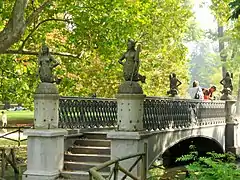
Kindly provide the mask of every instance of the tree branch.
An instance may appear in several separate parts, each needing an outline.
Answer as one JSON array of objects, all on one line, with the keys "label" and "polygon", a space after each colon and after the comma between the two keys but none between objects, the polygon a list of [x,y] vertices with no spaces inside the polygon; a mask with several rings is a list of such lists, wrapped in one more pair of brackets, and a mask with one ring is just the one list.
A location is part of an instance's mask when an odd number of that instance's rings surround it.
[{"label": "tree branch", "polygon": [[24,16],[26,7],[28,3],[28,0],[15,0],[14,6],[12,10],[11,16],[7,24],[1,32],[0,30],[0,53],[3,53],[14,44],[20,40],[25,31],[27,26],[32,23],[32,22],[35,18],[37,16],[43,11],[44,7],[48,5],[52,0],[47,0],[28,17],[26,21],[25,22]]},{"label": "tree branch", "polygon": [[30,14],[26,21],[26,26],[27,26],[32,23],[36,16],[38,16],[43,10],[52,0],[46,0],[42,5],[38,7],[35,11]]},{"label": "tree branch", "polygon": [[65,19],[56,19],[52,18],[50,19],[46,19],[40,22],[36,25],[36,28],[35,26],[33,30],[32,28],[32,30],[28,35],[23,41],[21,47],[20,46],[19,51],[22,50],[23,50],[24,46],[26,42],[31,36],[38,28],[40,25],[46,22],[51,21],[59,21],[73,23],[69,20]]},{"label": "tree branch", "polygon": [[[11,50],[11,49],[6,51],[2,54],[18,54],[27,55],[31,55],[38,56],[39,54],[39,52],[30,51],[26,50]],[[52,55],[57,55],[67,57],[77,58],[81,58],[83,56],[84,52],[83,52],[80,54],[73,54],[62,52],[51,52]]]},{"label": "tree branch", "polygon": [[25,9],[27,5],[28,0],[15,0],[15,2],[11,13],[11,17],[10,17],[8,22],[4,28],[0,33],[0,53],[4,52],[7,49],[13,44],[17,42],[21,37],[26,28],[24,19],[24,15]]}]

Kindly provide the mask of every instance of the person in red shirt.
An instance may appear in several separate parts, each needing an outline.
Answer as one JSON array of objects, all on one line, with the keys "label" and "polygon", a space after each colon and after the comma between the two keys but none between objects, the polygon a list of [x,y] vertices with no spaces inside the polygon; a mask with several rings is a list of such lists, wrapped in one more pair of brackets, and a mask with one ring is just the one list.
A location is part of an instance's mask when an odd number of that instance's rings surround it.
[{"label": "person in red shirt", "polygon": [[204,96],[204,100],[209,100],[209,92],[208,88],[204,88],[202,89]]},{"label": "person in red shirt", "polygon": [[214,100],[213,93],[214,92],[216,91],[216,86],[210,86],[212,87],[208,90],[209,92],[209,99]]},{"label": "person in red shirt", "polygon": [[209,89],[205,88],[203,88],[204,100],[214,100],[213,93],[214,92],[216,91],[216,86],[211,86]]}]

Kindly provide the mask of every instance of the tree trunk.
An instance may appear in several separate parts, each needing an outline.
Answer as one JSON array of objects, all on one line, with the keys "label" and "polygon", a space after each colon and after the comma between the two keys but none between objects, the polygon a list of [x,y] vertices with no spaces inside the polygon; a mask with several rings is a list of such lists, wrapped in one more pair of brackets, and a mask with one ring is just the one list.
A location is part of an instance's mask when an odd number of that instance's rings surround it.
[{"label": "tree trunk", "polygon": [[239,118],[240,114],[240,75],[239,73],[239,77],[238,88],[238,93],[237,98],[236,109],[236,113]]},{"label": "tree trunk", "polygon": [[19,41],[23,34],[26,28],[26,24],[24,18],[24,14],[25,10],[28,0],[16,0],[14,4],[14,6],[12,10],[11,17],[8,22],[4,29],[0,32],[0,53],[2,53],[5,51],[15,43]]},{"label": "tree trunk", "polygon": [[37,9],[29,15],[26,19],[24,18],[25,12],[26,7],[28,3],[28,0],[15,0],[15,1],[11,14],[11,16],[7,24],[4,29],[0,32],[0,54],[3,53],[14,44],[20,40],[24,33],[28,25],[30,25],[34,20],[43,10],[45,6],[49,4],[52,0],[47,0],[40,5]]},{"label": "tree trunk", "polygon": [[222,26],[218,24],[218,30],[219,46],[219,50],[221,61],[223,62],[222,67],[222,78],[224,78],[226,74],[227,70],[226,68],[226,64],[227,56],[223,51],[225,47],[224,46],[224,41],[221,39],[223,36],[224,35],[223,26]]}]

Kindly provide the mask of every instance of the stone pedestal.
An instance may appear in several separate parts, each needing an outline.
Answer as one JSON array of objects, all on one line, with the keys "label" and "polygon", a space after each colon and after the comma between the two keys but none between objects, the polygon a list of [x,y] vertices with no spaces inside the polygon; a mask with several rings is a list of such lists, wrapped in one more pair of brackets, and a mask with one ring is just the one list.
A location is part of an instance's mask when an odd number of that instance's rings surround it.
[{"label": "stone pedestal", "polygon": [[240,133],[239,135],[240,126],[238,121],[236,118],[236,101],[234,100],[228,100],[230,101],[226,101],[226,121],[225,138],[225,147],[226,151],[229,151],[235,154],[239,155],[240,153]]},{"label": "stone pedestal", "polygon": [[48,129],[53,128],[58,128],[58,119],[59,113],[58,115],[59,100],[59,96],[57,88],[55,84],[49,83],[41,83],[38,87],[34,95],[34,124],[35,128],[44,128]]},{"label": "stone pedestal", "polygon": [[119,94],[117,95],[116,95],[118,107],[118,118],[117,116],[118,122],[118,129],[116,130],[123,131],[142,131],[143,129],[143,110],[144,112],[143,106],[144,100],[146,96],[143,94]]},{"label": "stone pedestal", "polygon": [[[107,134],[107,138],[111,140],[111,159],[125,157],[131,155],[137,154],[138,153],[142,153],[147,151],[147,138],[146,138],[148,133],[142,132],[127,132],[119,131],[117,132],[110,132]],[[138,157],[137,158],[133,158],[126,160],[120,162],[120,165],[127,170],[134,164]],[[141,160],[138,164],[131,172],[135,177],[140,177],[142,172],[142,163]],[[118,175],[118,179],[121,179],[124,175],[121,171]],[[148,167],[146,162],[145,167]],[[142,176],[141,179],[145,179]],[[147,159],[146,158],[146,161],[147,163]]]},{"label": "stone pedestal", "polygon": [[41,83],[38,87],[34,95],[34,129],[28,129],[24,131],[24,135],[28,136],[27,155],[27,171],[24,172],[23,176],[23,180],[53,180],[57,178],[63,168],[64,150],[64,137],[67,133],[67,131],[63,129],[58,129],[58,122],[59,118],[58,116],[59,96],[58,91],[55,84],[49,83]]},{"label": "stone pedestal", "polygon": [[[114,132],[110,132],[107,134],[107,138],[111,139],[111,159],[125,157],[131,155],[139,153],[143,153],[145,151],[144,144],[144,140],[142,134],[146,133],[144,131],[143,124],[144,102],[145,97],[146,97],[143,93],[141,86],[136,82],[127,81],[120,85],[117,96],[116,94],[118,108],[118,112],[117,116],[118,122],[117,121],[118,129]],[[120,165],[127,170],[134,164],[137,158],[130,158],[132,159],[125,160],[120,162]],[[139,173],[146,172],[141,170],[141,160],[137,165],[132,171],[135,177],[144,176]],[[117,178],[120,179],[124,176],[120,171]],[[146,177],[141,178],[145,179]],[[146,165],[146,163],[143,164]]]},{"label": "stone pedestal", "polygon": [[239,127],[239,123],[237,122],[227,122],[226,124],[225,135],[226,143],[225,141],[226,148],[225,148],[227,153],[229,151],[231,152],[238,155],[240,154],[240,141],[239,132],[240,128]]},{"label": "stone pedestal", "polygon": [[227,100],[225,105],[226,117],[226,122],[233,122],[236,114],[236,100]]},{"label": "stone pedestal", "polygon": [[66,135],[66,130],[60,129],[50,129],[42,130],[32,129],[28,129],[23,133],[28,136],[28,141],[27,148],[28,146],[27,163],[27,171],[24,172],[23,176],[23,180],[54,180],[59,176],[60,172],[63,168],[64,150],[64,135]]}]

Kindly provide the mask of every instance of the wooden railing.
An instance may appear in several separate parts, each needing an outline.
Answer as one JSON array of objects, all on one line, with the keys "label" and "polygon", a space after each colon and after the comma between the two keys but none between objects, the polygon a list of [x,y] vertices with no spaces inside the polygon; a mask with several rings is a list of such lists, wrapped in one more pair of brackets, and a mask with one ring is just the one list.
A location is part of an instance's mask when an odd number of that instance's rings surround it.
[{"label": "wooden railing", "polygon": [[[125,157],[119,158],[114,159],[106,162],[98,166],[94,167],[89,170],[89,179],[92,180],[111,180],[113,176],[113,180],[117,180],[119,175],[119,171],[121,171],[124,175],[121,179],[123,180],[129,177],[134,180],[145,180],[146,178],[147,167],[146,164],[146,153],[137,153],[139,154],[130,155]],[[136,160],[128,170],[127,170],[120,165],[120,162],[126,160],[132,159],[133,158],[137,158]],[[138,165],[139,161],[141,161],[141,164],[140,177],[136,177],[133,173],[131,173],[134,168]],[[105,178],[99,171],[100,171],[105,168],[112,166],[113,164],[113,167],[111,171],[110,172],[109,176]]]},{"label": "wooden railing", "polygon": [[[10,164],[13,169],[15,175],[15,179],[20,179],[18,178],[19,174],[19,169],[18,169],[15,155],[15,151],[18,147],[5,146],[1,147],[0,145],[0,150],[1,158],[0,156],[1,168],[0,179],[3,179],[5,177],[5,173],[7,166],[8,162]],[[8,153],[6,152],[11,151]]]},{"label": "wooden railing", "polygon": [[[17,126],[13,127],[2,127],[2,129],[13,129],[12,131],[4,133],[5,134],[0,135],[0,139],[5,139],[11,141],[17,142],[19,147],[22,144],[20,143],[27,140],[27,138],[23,139],[21,139],[21,133],[23,133],[23,129],[27,129],[32,128],[31,126],[17,127],[19,126],[15,127]],[[14,134],[17,133],[17,138],[14,138],[6,137],[12,134]]]}]

